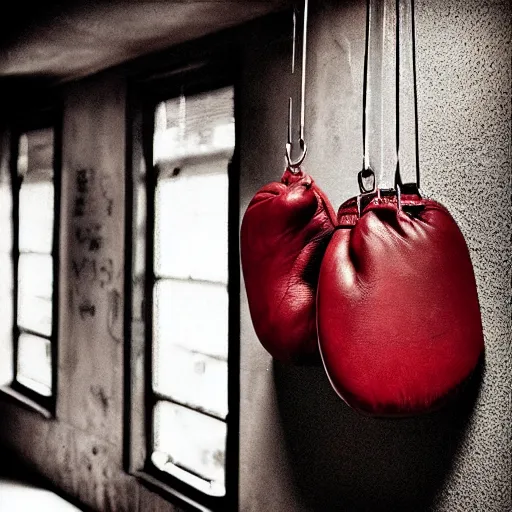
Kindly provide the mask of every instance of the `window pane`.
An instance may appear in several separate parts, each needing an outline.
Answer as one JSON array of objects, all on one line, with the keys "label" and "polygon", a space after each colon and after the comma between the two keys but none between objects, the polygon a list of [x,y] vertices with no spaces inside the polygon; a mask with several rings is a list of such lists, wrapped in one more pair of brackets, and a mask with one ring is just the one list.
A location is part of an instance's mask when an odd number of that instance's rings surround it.
[{"label": "window pane", "polygon": [[12,202],[11,189],[9,183],[2,181],[2,177],[0,174],[0,234],[1,232],[0,241],[0,253],[8,253],[12,251]]},{"label": "window pane", "polygon": [[184,156],[194,156],[222,152],[232,152],[235,140],[234,109],[234,95],[232,86],[193,96],[183,96],[165,101],[158,105],[155,114],[154,148],[153,146],[154,163],[161,163],[178,159]]},{"label": "window pane", "polygon": [[136,223],[136,231],[137,235],[134,242],[133,269],[134,273],[137,278],[143,277],[145,268],[146,232],[146,191],[142,184],[139,184],[137,188],[136,197],[136,202],[134,219]]},{"label": "window pane", "polygon": [[18,325],[25,328],[44,335],[50,336],[52,331],[52,286],[53,280],[52,257],[44,255],[27,254],[20,255],[18,271]]},{"label": "window pane", "polygon": [[[176,467],[190,471],[200,477],[212,483],[202,490],[211,494],[220,495],[225,494],[224,487],[225,454],[226,436],[226,424],[222,421],[211,418],[202,414],[171,403],[162,401],[157,403],[154,412],[154,452],[152,456],[152,461],[158,468],[185,479]],[[189,482],[201,488],[200,482],[191,481]]]},{"label": "window pane", "polygon": [[156,379],[161,371],[166,371],[165,347],[172,345],[182,347],[191,351],[223,359],[227,359],[228,337],[228,294],[225,286],[209,284],[168,280],[161,280],[155,285],[154,304],[154,367],[156,371]]},{"label": "window pane", "polygon": [[30,252],[51,253],[52,249],[53,233],[54,197],[54,189],[52,183],[24,183],[21,185],[19,200],[19,247],[21,252]]},{"label": "window pane", "polygon": [[24,176],[24,181],[32,182],[44,181],[48,182],[52,180],[53,174],[53,128],[45,128],[43,129],[28,131],[20,137],[19,143],[18,166],[18,173]]},{"label": "window pane", "polygon": [[17,380],[22,384],[45,396],[51,396],[51,343],[46,339],[27,334],[21,334],[19,338],[18,357],[18,369]]},{"label": "window pane", "polygon": [[224,174],[198,174],[194,167],[182,169],[179,175],[173,178],[159,180],[156,192],[155,256],[155,273],[160,276],[199,279],[226,283],[228,267],[228,188],[227,161],[222,161]]},{"label": "window pane", "polygon": [[155,390],[180,402],[198,409],[204,410],[221,418],[225,418],[227,414],[227,362],[196,352],[191,351],[170,343],[163,343],[158,346],[158,360],[160,364],[158,371],[154,376],[154,386]]},{"label": "window pane", "polygon": [[[12,259],[10,254],[2,253],[0,251],[0,294],[4,292],[11,292],[13,287],[13,276]],[[3,318],[3,313],[0,309],[0,314]]]},{"label": "window pane", "polygon": [[54,201],[53,178],[53,131],[50,127],[46,129],[30,131],[20,137],[18,161],[18,172],[22,179],[19,198],[19,246],[21,251],[29,251],[50,253],[52,246]]}]

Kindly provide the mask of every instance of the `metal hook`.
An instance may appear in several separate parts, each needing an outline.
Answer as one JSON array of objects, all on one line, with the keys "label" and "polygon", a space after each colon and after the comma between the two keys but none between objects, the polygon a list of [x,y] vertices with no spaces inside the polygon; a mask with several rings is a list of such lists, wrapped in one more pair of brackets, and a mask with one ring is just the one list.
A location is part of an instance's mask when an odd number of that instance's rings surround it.
[{"label": "metal hook", "polygon": [[[374,171],[370,168],[362,169],[358,174],[358,181],[360,193],[364,194],[374,192],[376,185],[376,180]],[[367,180],[371,178],[371,187],[367,187],[364,180]]]},{"label": "metal hook", "polygon": [[[286,158],[288,167],[293,173],[295,169],[300,167],[306,156],[307,152],[307,146],[305,142],[304,130],[305,120],[305,86],[306,64],[307,30],[308,6],[308,0],[304,0],[303,28],[302,37],[302,57],[301,80],[300,103],[300,128],[299,145],[301,150],[301,154],[296,160],[292,160],[291,152],[293,148],[292,137],[292,128],[293,100],[289,96],[288,107],[288,132],[286,146]],[[296,25],[297,21],[295,8],[293,11],[293,35],[292,58],[292,75],[295,71],[296,37]]]},{"label": "metal hook", "polygon": [[[360,193],[356,198],[357,211],[357,215],[358,219],[361,218],[362,212],[365,207],[375,198],[380,199],[380,192],[378,188],[376,192],[375,189],[373,191]],[[365,200],[365,204],[363,206],[363,200]]]}]

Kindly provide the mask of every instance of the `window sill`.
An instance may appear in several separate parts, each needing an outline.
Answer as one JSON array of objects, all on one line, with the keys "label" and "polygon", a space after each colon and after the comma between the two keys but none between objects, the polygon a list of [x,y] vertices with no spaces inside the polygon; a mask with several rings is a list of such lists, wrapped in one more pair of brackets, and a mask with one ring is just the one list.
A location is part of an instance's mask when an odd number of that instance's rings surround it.
[{"label": "window sill", "polygon": [[0,397],[8,399],[10,401],[22,406],[26,409],[40,414],[46,419],[52,419],[54,416],[51,411],[41,405],[35,401],[26,396],[22,393],[14,389],[8,385],[0,387]]},{"label": "window sill", "polygon": [[201,504],[184,494],[171,487],[162,481],[148,473],[140,470],[132,473],[141,483],[167,500],[172,502],[188,511],[201,512],[213,512],[215,509]]}]

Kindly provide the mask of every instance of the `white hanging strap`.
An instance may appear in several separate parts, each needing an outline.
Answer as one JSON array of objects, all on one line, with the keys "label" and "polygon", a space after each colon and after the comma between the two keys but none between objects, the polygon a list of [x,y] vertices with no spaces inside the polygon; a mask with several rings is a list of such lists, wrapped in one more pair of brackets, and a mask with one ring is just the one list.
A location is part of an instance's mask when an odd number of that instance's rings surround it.
[{"label": "white hanging strap", "polygon": [[377,190],[392,190],[401,183],[405,176],[407,183],[415,183],[419,189],[419,171],[415,56],[413,0],[367,0],[367,27],[364,88],[363,146],[364,150],[363,169],[359,174],[359,182],[362,193]]},{"label": "white hanging strap", "polygon": [[381,189],[389,189],[394,188],[395,177],[397,162],[397,141],[396,118],[397,112],[396,89],[396,0],[368,0],[368,9],[366,63],[365,98],[364,169],[373,171],[377,180],[377,186]]},{"label": "white hanging strap", "polygon": [[398,0],[398,7],[398,39],[397,43],[399,56],[398,65],[399,89],[398,119],[399,127],[398,145],[399,179],[405,183],[415,183],[419,190],[420,185],[418,139],[417,112],[416,70],[415,61],[415,37],[414,14],[414,0]]}]

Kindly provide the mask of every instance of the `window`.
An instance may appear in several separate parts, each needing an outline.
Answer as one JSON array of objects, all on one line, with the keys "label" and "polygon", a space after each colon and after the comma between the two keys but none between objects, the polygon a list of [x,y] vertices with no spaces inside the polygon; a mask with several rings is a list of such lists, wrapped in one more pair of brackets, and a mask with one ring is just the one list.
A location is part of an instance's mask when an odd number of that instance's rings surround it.
[{"label": "window", "polygon": [[4,235],[0,243],[0,260],[2,289],[0,293],[0,309],[2,316],[1,345],[2,361],[2,384],[8,384],[8,389],[21,394],[50,412],[53,408],[55,392],[56,316],[56,289],[54,277],[57,271],[56,217],[57,193],[55,170],[55,130],[53,126],[45,125],[14,130],[12,134],[10,180],[4,166],[0,178],[0,220]]},{"label": "window", "polygon": [[[182,83],[177,94],[146,96],[145,116],[141,123],[142,147],[133,146],[133,252],[131,288],[132,300],[132,388],[132,409],[131,425],[133,470],[143,471],[189,501],[221,510],[228,494],[230,430],[237,431],[238,411],[238,372],[237,349],[229,348],[238,345],[238,281],[232,275],[239,272],[237,251],[231,249],[238,246],[238,211],[232,200],[234,188],[231,163],[235,148],[234,89],[231,85],[189,91]],[[145,408],[144,423],[136,427],[137,402]],[[143,439],[141,450],[133,449],[137,439]],[[229,229],[234,214],[235,229]]]}]

